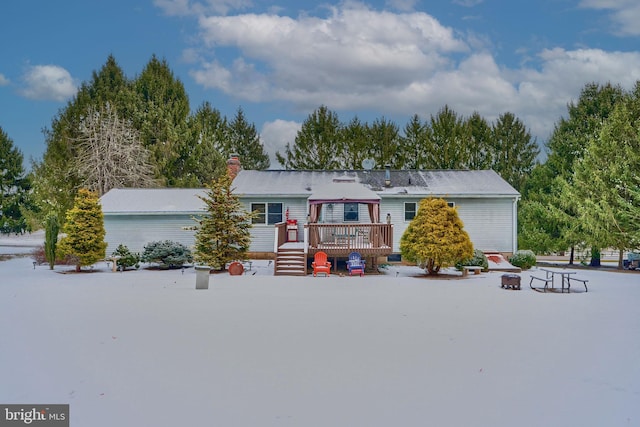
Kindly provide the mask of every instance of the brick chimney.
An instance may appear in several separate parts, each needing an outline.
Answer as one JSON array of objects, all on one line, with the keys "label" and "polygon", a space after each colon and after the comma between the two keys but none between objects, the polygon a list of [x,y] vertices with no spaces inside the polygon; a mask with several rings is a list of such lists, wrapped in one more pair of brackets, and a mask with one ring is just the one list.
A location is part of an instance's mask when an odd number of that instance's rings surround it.
[{"label": "brick chimney", "polygon": [[232,180],[237,176],[241,169],[241,165],[238,154],[231,154],[229,159],[227,161],[227,171]]}]

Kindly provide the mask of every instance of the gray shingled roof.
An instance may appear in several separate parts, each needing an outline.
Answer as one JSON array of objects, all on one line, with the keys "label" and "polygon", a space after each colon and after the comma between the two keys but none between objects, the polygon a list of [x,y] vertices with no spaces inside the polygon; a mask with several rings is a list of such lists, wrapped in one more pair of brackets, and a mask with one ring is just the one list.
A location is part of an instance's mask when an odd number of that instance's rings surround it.
[{"label": "gray shingled roof", "polygon": [[197,197],[205,195],[205,189],[188,189],[166,188],[142,189],[113,189],[102,196],[100,200],[104,214],[113,214],[124,213],[128,214],[175,213],[201,213],[205,208],[204,202]]},{"label": "gray shingled roof", "polygon": [[495,172],[491,170],[470,171],[464,170],[390,170],[390,186],[385,186],[385,170],[366,171],[300,171],[272,170],[266,171],[242,170],[232,183],[236,193],[248,196],[280,195],[285,196],[308,196],[321,187],[334,180],[354,180],[362,184],[381,196],[408,195],[460,196],[473,197],[515,197],[520,194]]}]

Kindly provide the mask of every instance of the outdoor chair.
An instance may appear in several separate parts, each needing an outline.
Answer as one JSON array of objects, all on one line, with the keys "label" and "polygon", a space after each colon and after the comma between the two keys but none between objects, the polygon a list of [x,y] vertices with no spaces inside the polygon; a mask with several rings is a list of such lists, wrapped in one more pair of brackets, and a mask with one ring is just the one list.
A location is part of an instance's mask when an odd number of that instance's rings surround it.
[{"label": "outdoor chair", "polygon": [[326,276],[330,276],[331,263],[327,259],[327,254],[321,251],[314,254],[314,261],[312,262],[313,272],[314,277],[319,273],[325,273]]},{"label": "outdoor chair", "polygon": [[358,274],[363,277],[365,270],[365,262],[362,258],[360,253],[356,252],[349,253],[349,259],[347,262],[347,270],[349,271],[349,275]]}]

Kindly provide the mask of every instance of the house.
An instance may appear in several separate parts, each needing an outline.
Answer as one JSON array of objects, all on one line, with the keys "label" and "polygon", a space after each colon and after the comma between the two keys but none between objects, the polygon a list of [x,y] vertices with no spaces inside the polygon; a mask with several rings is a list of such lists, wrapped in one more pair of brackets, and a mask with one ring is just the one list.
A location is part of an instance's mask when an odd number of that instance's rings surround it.
[{"label": "house", "polygon": [[109,191],[100,198],[104,219],[107,247],[107,255],[111,254],[119,244],[125,245],[133,252],[142,252],[146,244],[153,241],[170,240],[178,242],[190,247],[194,245],[194,236],[196,223],[192,218],[205,213],[204,202],[197,196],[205,196],[205,189],[146,188],[142,189],[134,188],[120,189],[116,188]]},{"label": "house", "polygon": [[[276,273],[282,263],[282,274],[297,272],[302,275],[300,264],[306,265],[306,258],[321,250],[334,257],[347,257],[350,251],[356,250],[371,258],[374,263],[377,257],[398,254],[401,236],[416,213],[420,200],[430,196],[443,198],[456,207],[475,248],[488,252],[513,253],[517,248],[517,204],[520,194],[494,171],[442,170],[371,170],[353,171],[239,170],[233,182],[234,189],[245,209],[257,213],[251,230],[252,238],[250,249],[252,256],[276,258]],[[175,240],[189,246],[194,244],[194,216],[203,213],[204,203],[196,196],[205,194],[203,189],[115,189],[104,195],[102,201],[109,253],[120,243],[127,244],[132,251],[140,251],[143,245],[153,240]]]}]

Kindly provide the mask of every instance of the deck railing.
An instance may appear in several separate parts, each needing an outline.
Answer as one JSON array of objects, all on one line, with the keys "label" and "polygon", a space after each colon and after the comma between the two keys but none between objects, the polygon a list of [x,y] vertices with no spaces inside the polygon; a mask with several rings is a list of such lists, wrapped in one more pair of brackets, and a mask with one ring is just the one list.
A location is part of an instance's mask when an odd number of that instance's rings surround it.
[{"label": "deck railing", "polygon": [[347,254],[352,251],[357,251],[364,255],[383,255],[392,253],[393,232],[393,228],[392,224],[351,223],[312,223],[305,226],[308,230],[306,234],[308,239],[308,247],[310,252],[323,251],[331,255],[342,255]]}]

